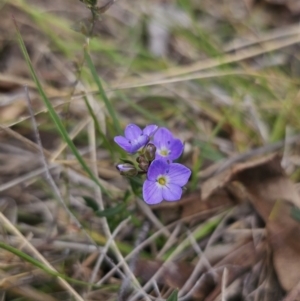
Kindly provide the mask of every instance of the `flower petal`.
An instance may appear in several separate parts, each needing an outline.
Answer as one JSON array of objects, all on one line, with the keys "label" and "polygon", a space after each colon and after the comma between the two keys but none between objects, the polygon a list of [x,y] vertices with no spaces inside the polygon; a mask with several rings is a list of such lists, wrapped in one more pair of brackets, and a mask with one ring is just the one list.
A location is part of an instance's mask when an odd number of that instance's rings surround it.
[{"label": "flower petal", "polygon": [[130,141],[132,145],[132,147],[131,152],[134,153],[139,150],[139,149],[147,144],[149,140],[149,137],[146,135],[142,134],[138,136],[137,139],[133,140]]},{"label": "flower petal", "polygon": [[178,139],[174,139],[171,141],[170,148],[169,146],[170,151],[169,156],[168,156],[170,160],[174,160],[179,158],[183,151],[184,146],[183,145],[182,141]]},{"label": "flower petal", "polygon": [[170,144],[173,139],[173,136],[171,132],[167,129],[162,127],[157,130],[154,136],[153,141],[154,145],[159,149],[163,147],[169,149]]},{"label": "flower petal", "polygon": [[180,199],[182,194],[182,188],[179,186],[175,184],[169,184],[163,188],[162,191],[162,195],[164,200],[169,201],[176,201]]},{"label": "flower petal", "polygon": [[133,140],[138,139],[138,137],[142,134],[142,130],[136,125],[134,124],[130,124],[126,126],[124,133],[125,133],[125,137],[129,140]]},{"label": "flower petal", "polygon": [[157,130],[158,126],[156,125],[149,125],[145,127],[143,131],[143,134],[150,136]]},{"label": "flower petal", "polygon": [[147,175],[148,180],[152,181],[156,181],[157,177],[160,175],[164,175],[168,169],[169,168],[169,164],[164,160],[154,160],[151,164],[148,170]]},{"label": "flower petal", "polygon": [[169,160],[169,161],[173,161],[169,159],[169,156],[163,156],[156,152],[155,157],[156,160],[162,160],[166,162]]},{"label": "flower petal", "polygon": [[132,145],[128,142],[130,141],[122,136],[116,136],[114,139],[115,142],[122,148],[126,151],[130,153],[131,153]]},{"label": "flower petal", "polygon": [[161,188],[154,182],[146,180],[143,185],[143,197],[144,201],[148,204],[156,204],[160,203],[163,199],[162,192],[162,188]]},{"label": "flower petal", "polygon": [[172,163],[169,165],[169,169],[167,173],[169,179],[169,183],[172,184],[178,185],[181,187],[185,185],[188,181],[192,171],[183,165],[178,163]]}]

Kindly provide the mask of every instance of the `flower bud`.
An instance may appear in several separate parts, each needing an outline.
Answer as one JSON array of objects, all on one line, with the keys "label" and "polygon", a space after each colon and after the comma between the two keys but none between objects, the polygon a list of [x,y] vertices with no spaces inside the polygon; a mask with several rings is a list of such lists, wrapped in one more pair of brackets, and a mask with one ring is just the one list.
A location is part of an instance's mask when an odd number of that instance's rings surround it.
[{"label": "flower bud", "polygon": [[147,159],[142,155],[138,156],[140,157],[137,157],[136,161],[138,162],[138,166],[144,171],[147,171],[149,166],[149,163]]},{"label": "flower bud", "polygon": [[147,160],[151,162],[152,161],[155,159],[156,147],[154,144],[150,143],[149,142],[145,148],[145,150],[144,155]]},{"label": "flower bud", "polygon": [[129,163],[120,163],[122,164],[118,164],[116,167],[119,171],[121,175],[126,176],[136,176],[138,174],[138,170],[135,167],[135,166]]}]

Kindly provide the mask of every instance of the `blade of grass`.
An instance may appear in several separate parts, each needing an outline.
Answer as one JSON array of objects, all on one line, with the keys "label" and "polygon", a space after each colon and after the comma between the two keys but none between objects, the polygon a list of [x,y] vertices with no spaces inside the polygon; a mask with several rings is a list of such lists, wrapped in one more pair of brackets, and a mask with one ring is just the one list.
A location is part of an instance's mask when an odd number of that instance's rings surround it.
[{"label": "blade of grass", "polygon": [[49,268],[45,265],[27,254],[11,246],[4,243],[5,242],[0,242],[0,248],[1,248],[9,252],[30,263],[39,269],[50,275],[55,277],[59,277],[75,284],[83,286],[91,286],[91,285],[95,288],[99,288],[99,286],[86,282],[75,279],[67,276],[61,273],[55,271]]},{"label": "blade of grass", "polygon": [[113,160],[114,160],[114,153],[112,148],[109,142],[106,137],[102,131],[96,116],[94,113],[92,108],[86,96],[83,97],[85,103],[90,115],[92,118],[94,122],[97,133],[99,134],[103,141],[103,143],[106,149],[108,149],[110,153]]},{"label": "blade of grass", "polygon": [[85,47],[84,52],[85,59],[90,70],[94,80],[97,85],[100,94],[111,117],[113,121],[114,126],[117,133],[122,133],[122,130],[118,119],[115,111],[104,90],[100,79],[97,73],[96,69],[88,52],[86,48]]},{"label": "blade of grass", "polygon": [[178,290],[174,290],[171,295],[170,295],[166,301],[177,301],[178,299]]},{"label": "blade of grass", "polygon": [[103,192],[109,195],[109,193],[101,184],[97,178],[92,172],[75,146],[73,142],[70,138],[59,117],[45,93],[41,84],[36,74],[32,64],[24,42],[20,33],[19,29],[15,20],[14,21],[17,33],[18,40],[20,47],[30,71],[30,72],[39,92],[39,93],[47,108],[49,112],[50,116],[55,124],[57,129],[64,140],[68,145],[71,150],[84,170],[97,185],[101,188]]}]

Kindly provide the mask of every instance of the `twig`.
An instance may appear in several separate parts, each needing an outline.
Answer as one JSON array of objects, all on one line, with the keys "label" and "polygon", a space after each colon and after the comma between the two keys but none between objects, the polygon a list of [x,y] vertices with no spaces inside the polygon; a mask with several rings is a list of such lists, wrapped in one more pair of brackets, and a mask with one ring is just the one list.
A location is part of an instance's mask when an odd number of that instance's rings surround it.
[{"label": "twig", "polygon": [[[17,185],[21,183],[36,177],[46,172],[46,168],[45,167],[41,167],[27,174],[21,176],[8,182],[1,185],[0,186],[0,192],[3,191],[4,191]],[[60,166],[56,164],[53,164],[50,166],[48,166],[49,171],[51,169],[59,168]]]},{"label": "twig", "polygon": [[[88,244],[76,242],[58,240],[54,240],[50,242],[45,242],[45,240],[41,238],[33,238],[30,240],[34,247],[35,246],[41,246],[46,249],[59,250],[63,250],[65,251],[67,249],[72,250],[86,254],[88,254],[94,252],[98,250],[102,250],[102,247],[98,247],[92,244]],[[12,246],[19,246],[20,240],[18,237],[14,236],[5,235],[0,235],[0,241],[4,241],[6,239],[9,241]]]},{"label": "twig", "polygon": [[159,252],[156,257],[157,259],[161,259],[163,255],[177,240],[177,236],[181,228],[181,223],[178,223],[175,228],[171,235],[164,245],[163,247]]},{"label": "twig", "polygon": [[[113,239],[114,239],[121,229],[123,229],[126,224],[131,218],[130,215],[129,217],[121,222],[117,227],[112,234],[112,235],[107,241],[105,245],[102,249],[102,251],[99,256],[95,266],[93,269],[93,271],[90,279],[90,283],[94,283],[95,281],[96,276],[101,266],[101,264],[104,258],[104,254],[106,254],[110,246]],[[124,282],[126,279],[128,278],[124,278]]]},{"label": "twig", "polygon": [[[69,135],[71,139],[74,139],[82,130],[84,128],[91,122],[91,120],[90,118],[86,118],[86,119],[78,123],[74,128]],[[68,145],[66,142],[62,142],[61,144],[55,152],[51,157],[50,162],[55,162],[55,161],[58,157],[64,150]]]},{"label": "twig", "polygon": [[285,146],[294,144],[295,143],[300,141],[300,136],[299,134],[294,136],[288,137],[284,140],[279,141],[272,144],[269,144],[249,151],[235,156],[231,158],[223,160],[223,162],[220,162],[211,167],[209,167],[205,173],[204,175],[203,172],[199,172],[200,179],[204,180],[211,177],[216,175],[226,170],[236,163],[242,162],[254,157],[262,155],[269,153],[274,152]]},{"label": "twig", "polygon": [[[139,246],[145,239],[150,227],[150,225],[148,221],[145,221],[139,234],[135,243],[135,247]],[[118,301],[125,301],[126,296],[125,296],[128,289],[128,287],[130,283],[130,279],[126,278],[128,279],[123,280],[121,287],[119,291]],[[129,268],[132,270],[130,271],[134,271],[139,253],[139,251],[136,251],[132,257],[129,264]]]},{"label": "twig", "polygon": [[164,226],[153,213],[152,211],[146,203],[139,198],[136,199],[138,206],[148,218],[154,225],[157,229],[163,229],[163,233],[168,239],[171,235],[171,234],[168,230],[168,229],[164,227]]},{"label": "twig", "polygon": [[[2,130],[11,136],[27,145],[36,151],[40,151],[39,147],[33,142],[27,138],[26,138],[20,134],[8,127],[3,127],[5,126],[0,125],[0,129]],[[44,154],[48,157],[51,156],[51,153],[48,151],[44,149],[43,150]]]},{"label": "twig", "polygon": [[222,301],[226,301],[226,286],[228,278],[228,269],[225,267],[223,271],[222,280],[222,285],[221,289]]},{"label": "twig", "polygon": [[[215,278],[217,276],[212,267],[204,252],[202,251],[200,247],[197,243],[194,237],[190,231],[188,229],[188,235],[192,245],[194,249],[197,253],[199,258],[197,263],[191,274],[183,286],[178,293],[180,300],[184,300],[188,296],[184,296],[184,293],[188,290],[193,291],[195,288],[196,283],[194,283],[198,276],[199,276],[199,272],[201,268],[205,265],[207,271],[211,271]],[[194,286],[192,287],[193,282]]]}]

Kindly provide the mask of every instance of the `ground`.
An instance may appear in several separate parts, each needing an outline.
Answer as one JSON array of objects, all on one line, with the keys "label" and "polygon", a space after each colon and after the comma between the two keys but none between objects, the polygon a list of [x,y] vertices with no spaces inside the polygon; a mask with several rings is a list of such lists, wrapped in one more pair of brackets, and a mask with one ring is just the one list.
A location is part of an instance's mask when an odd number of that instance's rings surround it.
[{"label": "ground", "polygon": [[[42,1],[36,0],[0,1],[0,207],[0,299],[4,301],[19,300],[120,300],[184,300],[221,301],[248,300],[293,301],[300,300],[300,258],[299,133],[300,129],[299,84],[299,28],[300,6],[296,0],[165,1],[89,0]],[[142,128],[152,124],[167,128],[184,143],[184,151],[177,161],[190,169],[192,174],[179,201],[149,205],[143,200],[142,187],[147,175],[141,171],[137,177],[122,177],[114,166],[137,158],[122,150],[114,141],[115,136],[122,135],[127,124],[136,124]]]}]

